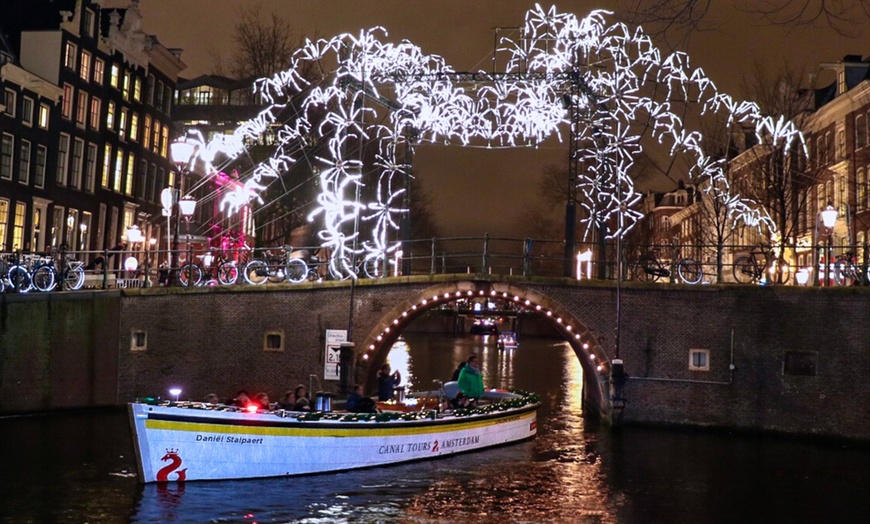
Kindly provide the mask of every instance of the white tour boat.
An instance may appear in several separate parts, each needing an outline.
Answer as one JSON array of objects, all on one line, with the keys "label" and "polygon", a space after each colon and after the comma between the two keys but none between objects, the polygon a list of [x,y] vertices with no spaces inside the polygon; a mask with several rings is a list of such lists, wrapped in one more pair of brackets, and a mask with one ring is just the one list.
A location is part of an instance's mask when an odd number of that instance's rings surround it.
[{"label": "white tour boat", "polygon": [[355,469],[447,456],[528,439],[536,435],[536,412],[539,405],[537,395],[488,390],[480,407],[439,411],[439,403],[437,394],[416,393],[413,397],[384,406],[379,413],[350,413],[330,410],[328,401],[325,410],[305,413],[280,410],[247,410],[219,404],[177,401],[137,401],[129,405],[140,481],[151,482],[233,479],[298,475]]}]

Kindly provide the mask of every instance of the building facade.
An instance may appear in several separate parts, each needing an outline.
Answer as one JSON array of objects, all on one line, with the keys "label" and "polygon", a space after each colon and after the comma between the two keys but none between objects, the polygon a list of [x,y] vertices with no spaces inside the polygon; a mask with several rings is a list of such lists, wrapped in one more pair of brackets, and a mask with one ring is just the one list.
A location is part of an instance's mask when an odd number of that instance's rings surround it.
[{"label": "building facade", "polygon": [[[6,103],[0,119],[3,140],[0,173],[0,251],[42,252],[55,248],[82,252],[83,259],[126,243],[126,229],[135,224],[156,249],[164,235],[160,198],[162,188],[179,186],[169,155],[169,144],[173,137],[172,108],[178,73],[185,68],[179,52],[165,48],[155,36],[144,33],[136,0],[120,2],[108,0],[37,0],[15,3],[0,25],[7,45],[2,87]],[[125,247],[142,250],[145,245]]]}]

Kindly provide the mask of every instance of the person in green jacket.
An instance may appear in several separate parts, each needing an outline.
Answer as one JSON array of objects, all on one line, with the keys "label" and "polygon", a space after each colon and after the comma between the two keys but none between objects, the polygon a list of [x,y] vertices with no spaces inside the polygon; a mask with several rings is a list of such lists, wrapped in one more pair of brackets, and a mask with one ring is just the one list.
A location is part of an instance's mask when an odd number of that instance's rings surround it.
[{"label": "person in green jacket", "polygon": [[458,382],[462,396],[471,401],[472,403],[481,397],[484,392],[484,386],[481,372],[479,368],[478,359],[477,355],[471,355],[467,360],[466,364],[459,373]]}]

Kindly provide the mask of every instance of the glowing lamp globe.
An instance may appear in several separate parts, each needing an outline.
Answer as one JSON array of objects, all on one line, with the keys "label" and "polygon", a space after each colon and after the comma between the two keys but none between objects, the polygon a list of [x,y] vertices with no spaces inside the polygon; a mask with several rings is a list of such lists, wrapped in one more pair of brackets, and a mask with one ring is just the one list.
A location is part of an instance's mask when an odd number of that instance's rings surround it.
[{"label": "glowing lamp globe", "polygon": [[809,273],[807,269],[803,268],[798,271],[795,276],[798,284],[801,286],[805,286],[809,279]]},{"label": "glowing lamp globe", "polygon": [[838,211],[830,204],[828,204],[827,208],[821,212],[823,223],[825,227],[830,229],[835,226],[838,215]]},{"label": "glowing lamp globe", "polygon": [[174,396],[176,401],[177,401],[179,396],[183,389],[176,387],[175,388],[171,388],[169,391],[170,395]]},{"label": "glowing lamp globe", "polygon": [[194,214],[197,202],[197,201],[188,195],[182,198],[178,203],[180,210],[182,215],[188,218]]},{"label": "glowing lamp globe", "polygon": [[139,228],[134,224],[129,227],[126,232],[127,236],[127,240],[132,243],[136,243],[144,241],[144,236]]},{"label": "glowing lamp globe", "polygon": [[124,267],[126,271],[136,271],[138,268],[138,261],[136,257],[130,257],[126,258],[124,262]]},{"label": "glowing lamp globe", "polygon": [[173,164],[180,165],[189,163],[193,155],[195,147],[193,144],[185,140],[178,140],[170,144],[170,153]]}]

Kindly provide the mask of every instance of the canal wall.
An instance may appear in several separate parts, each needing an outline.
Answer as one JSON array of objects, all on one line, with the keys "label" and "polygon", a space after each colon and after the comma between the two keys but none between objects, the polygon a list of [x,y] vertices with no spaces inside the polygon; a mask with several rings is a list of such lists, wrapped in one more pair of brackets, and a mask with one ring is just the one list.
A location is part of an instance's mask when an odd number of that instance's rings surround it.
[{"label": "canal wall", "polygon": [[337,391],[338,380],[324,380],[330,358],[326,348],[326,331],[351,329],[357,356],[357,380],[365,381],[383,358],[390,341],[406,326],[428,332],[450,332],[455,321],[432,300],[466,289],[502,291],[520,301],[543,304],[557,314],[524,324],[537,331],[560,334],[574,346],[584,370],[585,390],[601,390],[598,408],[615,423],[695,426],[870,441],[870,288],[817,289],[792,287],[624,285],[621,296],[619,356],[630,378],[616,396],[625,399],[613,403],[609,364],[616,355],[616,291],[610,286],[556,279],[492,281],[483,276],[474,281],[410,277],[387,284],[362,281],[353,288],[342,282],[294,286],[155,289],[0,296],[0,414],[122,404],[138,397],[167,394],[169,387],[181,386],[185,398],[199,399],[211,392],[229,398],[239,389],[268,392],[273,399],[300,383],[317,390]]}]

